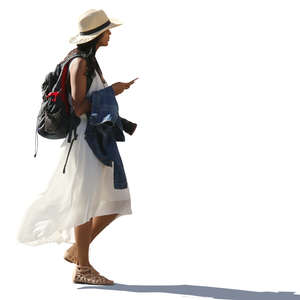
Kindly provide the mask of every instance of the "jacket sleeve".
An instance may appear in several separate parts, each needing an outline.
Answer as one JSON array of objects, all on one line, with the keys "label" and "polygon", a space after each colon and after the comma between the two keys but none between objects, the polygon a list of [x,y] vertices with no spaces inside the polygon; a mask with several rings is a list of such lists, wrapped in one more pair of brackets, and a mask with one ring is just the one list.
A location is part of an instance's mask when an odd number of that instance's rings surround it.
[{"label": "jacket sleeve", "polygon": [[122,123],[123,129],[124,131],[130,135],[132,135],[134,132],[137,126],[137,124],[127,120],[127,119],[120,117]]}]

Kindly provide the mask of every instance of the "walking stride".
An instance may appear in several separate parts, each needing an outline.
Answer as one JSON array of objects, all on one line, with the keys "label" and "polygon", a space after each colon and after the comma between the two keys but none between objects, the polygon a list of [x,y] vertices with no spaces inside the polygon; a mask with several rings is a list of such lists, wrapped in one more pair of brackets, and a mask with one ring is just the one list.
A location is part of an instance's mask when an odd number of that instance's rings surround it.
[{"label": "walking stride", "polygon": [[74,283],[110,285],[115,283],[102,275],[91,265],[89,257],[89,248],[91,243],[100,232],[114,220],[120,216],[132,214],[129,186],[117,142],[126,140],[123,132],[132,135],[138,125],[118,115],[118,103],[115,97],[131,86],[137,78],[127,83],[118,82],[108,86],[95,56],[97,50],[101,47],[107,46],[111,35],[110,29],[122,25],[119,20],[108,18],[103,10],[90,9],[80,16],[78,22],[79,33],[68,41],[76,46],[57,67],[54,72],[49,73],[43,85],[43,101],[37,122],[37,129],[36,134],[50,139],[63,139],[60,149],[61,153],[58,163],[45,189],[31,204],[27,209],[20,224],[17,240],[21,243],[32,246],[41,245],[47,243],[68,243],[73,245],[62,255],[67,262],[75,264],[72,279]]}]

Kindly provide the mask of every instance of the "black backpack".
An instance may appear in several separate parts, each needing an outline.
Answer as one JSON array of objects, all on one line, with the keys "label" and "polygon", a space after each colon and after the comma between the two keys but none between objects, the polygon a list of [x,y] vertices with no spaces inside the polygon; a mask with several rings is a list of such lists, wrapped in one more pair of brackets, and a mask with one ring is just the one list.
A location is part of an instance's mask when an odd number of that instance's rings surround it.
[{"label": "black backpack", "polygon": [[[37,134],[38,134],[47,139],[60,139],[65,138],[68,134],[68,143],[71,143],[67,157],[63,172],[64,174],[68,158],[73,142],[77,137],[76,129],[80,122],[80,118],[76,116],[73,108],[68,101],[68,89],[67,85],[68,67],[71,61],[76,57],[82,57],[87,58],[88,54],[78,52],[69,56],[68,56],[61,62],[57,65],[54,71],[47,74],[42,86],[42,103],[38,114],[36,127],[35,152],[34,157],[36,157],[37,151]],[[90,73],[87,71],[87,92],[93,79]],[[72,134],[74,130],[74,138],[71,142]]]}]

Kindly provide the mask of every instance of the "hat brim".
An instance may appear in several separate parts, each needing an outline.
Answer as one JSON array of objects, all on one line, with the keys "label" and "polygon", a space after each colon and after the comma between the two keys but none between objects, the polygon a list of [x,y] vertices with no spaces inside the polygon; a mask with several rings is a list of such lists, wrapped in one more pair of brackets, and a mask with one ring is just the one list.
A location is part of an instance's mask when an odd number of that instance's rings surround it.
[{"label": "hat brim", "polygon": [[111,21],[111,24],[105,28],[101,30],[90,35],[88,35],[84,36],[79,33],[69,39],[69,43],[76,44],[81,44],[90,41],[98,36],[105,31],[111,28],[113,28],[119,26],[123,24],[120,20],[111,18],[108,19]]}]

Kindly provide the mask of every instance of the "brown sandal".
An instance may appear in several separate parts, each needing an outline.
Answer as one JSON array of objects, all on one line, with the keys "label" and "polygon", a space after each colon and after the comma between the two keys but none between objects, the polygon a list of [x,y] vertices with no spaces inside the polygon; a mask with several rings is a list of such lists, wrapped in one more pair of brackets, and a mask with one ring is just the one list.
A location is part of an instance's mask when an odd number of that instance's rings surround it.
[{"label": "brown sandal", "polygon": [[103,285],[112,285],[115,283],[111,280],[110,280],[99,274],[99,272],[94,272],[92,266],[82,266],[76,265],[74,270],[73,272],[72,279],[74,283],[86,284]]}]

